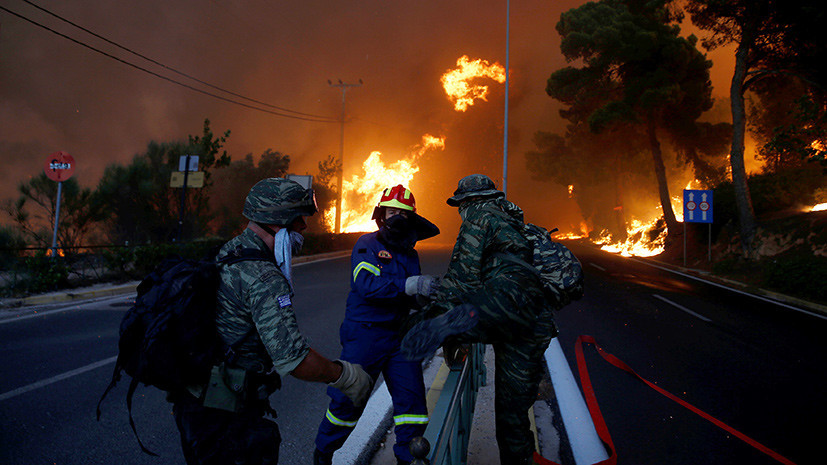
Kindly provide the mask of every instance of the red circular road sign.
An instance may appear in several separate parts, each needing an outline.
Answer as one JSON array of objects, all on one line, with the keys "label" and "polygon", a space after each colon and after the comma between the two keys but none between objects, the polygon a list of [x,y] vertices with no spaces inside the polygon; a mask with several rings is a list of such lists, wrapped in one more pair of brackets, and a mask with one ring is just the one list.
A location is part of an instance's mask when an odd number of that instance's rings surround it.
[{"label": "red circular road sign", "polygon": [[44,172],[49,179],[58,182],[66,181],[71,177],[75,169],[75,162],[73,157],[66,152],[62,151],[58,151],[50,155],[44,163]]}]

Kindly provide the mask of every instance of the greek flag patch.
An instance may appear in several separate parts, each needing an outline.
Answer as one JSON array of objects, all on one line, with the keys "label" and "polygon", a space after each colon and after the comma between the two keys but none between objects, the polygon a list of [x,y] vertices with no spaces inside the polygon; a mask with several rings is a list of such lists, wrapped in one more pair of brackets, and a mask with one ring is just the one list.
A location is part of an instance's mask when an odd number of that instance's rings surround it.
[{"label": "greek flag patch", "polygon": [[281,309],[292,305],[291,299],[289,293],[278,297],[278,301]]}]

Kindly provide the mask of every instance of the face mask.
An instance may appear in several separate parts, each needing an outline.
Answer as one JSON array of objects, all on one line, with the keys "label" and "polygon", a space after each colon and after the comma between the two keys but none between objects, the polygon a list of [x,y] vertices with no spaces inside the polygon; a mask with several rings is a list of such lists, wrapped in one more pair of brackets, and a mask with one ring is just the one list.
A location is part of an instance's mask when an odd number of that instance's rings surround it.
[{"label": "face mask", "polygon": [[380,238],[388,245],[405,250],[413,248],[417,240],[416,232],[413,226],[413,220],[407,218],[402,215],[395,215],[386,219],[383,226],[379,231]]},{"label": "face mask", "polygon": [[303,247],[304,237],[300,233],[292,230],[289,234],[290,241],[292,254],[298,254]]}]

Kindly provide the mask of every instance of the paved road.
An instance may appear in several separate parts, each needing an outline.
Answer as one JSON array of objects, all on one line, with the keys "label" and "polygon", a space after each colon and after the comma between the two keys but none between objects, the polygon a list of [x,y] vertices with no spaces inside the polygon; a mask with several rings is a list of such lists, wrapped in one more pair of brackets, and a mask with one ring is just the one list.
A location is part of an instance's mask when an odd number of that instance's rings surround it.
[{"label": "paved road", "polygon": [[[84,303],[26,309],[22,318],[0,319],[0,465],[62,464],[184,464],[170,407],[161,392],[153,388],[139,387],[134,399],[133,414],[140,437],[149,448],[161,456],[161,460],[140,453],[127,420],[125,401],[128,379],[120,383],[109,395],[103,405],[103,415],[100,422],[95,421],[95,407],[110,378],[117,352],[118,326],[124,313],[135,294]],[[294,302],[300,327],[315,349],[332,359],[339,355],[338,328],[344,314],[344,304],[349,285],[350,269],[349,256],[298,265],[294,269],[296,295]],[[282,463],[307,463],[312,455],[314,434],[328,403],[324,385],[305,383],[289,377],[283,380],[283,388],[271,398],[278,413],[283,442],[281,446]],[[444,250],[423,257],[423,271],[435,273],[444,268],[448,252]]]},{"label": "paved road", "polygon": [[[594,335],[600,344],[646,377],[800,464],[817,463],[819,438],[815,427],[827,414],[827,405],[821,396],[827,387],[824,370],[826,320],[689,279],[630,260],[575,246],[587,272],[586,297],[558,314],[561,344],[575,374],[573,344],[578,334]],[[109,379],[116,350],[118,325],[130,298],[118,297],[53,309],[41,307],[24,319],[0,319],[0,464],[184,464],[170,410],[161,393],[151,387],[137,390],[133,411],[139,434],[148,446],[163,457],[159,459],[140,454],[127,422],[124,402],[127,383],[122,382],[104,403],[101,422],[95,421],[94,408]],[[586,348],[587,360],[600,405],[616,445],[621,464],[768,464],[776,462],[649,389],[629,375],[605,363],[591,348]],[[295,269],[297,314],[300,326],[316,349],[332,358],[339,354],[337,331],[349,280],[348,257],[301,265]],[[308,463],[318,421],[328,402],[323,387],[287,378],[283,390],[273,396],[284,440],[281,449],[283,463]],[[424,273],[443,272],[447,250],[422,252]]]},{"label": "paved road", "polygon": [[[573,250],[582,260],[586,273],[586,298],[559,312],[560,341],[575,374],[574,341],[579,334],[593,335],[604,349],[620,358],[643,376],[797,463],[823,463],[821,444],[822,422],[827,414],[825,360],[827,353],[827,320],[823,315],[807,313],[690,279],[643,264],[646,260],[628,259],[573,245]],[[619,464],[768,464],[779,463],[666,398],[626,373],[606,363],[592,347],[586,347],[586,358],[597,398],[617,448]]]}]

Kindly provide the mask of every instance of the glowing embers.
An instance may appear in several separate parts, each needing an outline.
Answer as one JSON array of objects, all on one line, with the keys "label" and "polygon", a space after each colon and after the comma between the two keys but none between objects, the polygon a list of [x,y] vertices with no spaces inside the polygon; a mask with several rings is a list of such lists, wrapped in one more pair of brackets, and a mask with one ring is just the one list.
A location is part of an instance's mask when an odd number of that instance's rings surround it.
[{"label": "glowing embers", "polygon": [[473,105],[476,99],[487,101],[488,86],[479,84],[473,84],[472,81],[478,78],[490,78],[499,83],[505,82],[505,68],[498,63],[489,64],[486,60],[478,59],[471,61],[468,55],[464,55],[457,60],[457,68],[449,70],[440,78],[448,98],[454,103],[455,110],[464,112],[469,106]]}]

